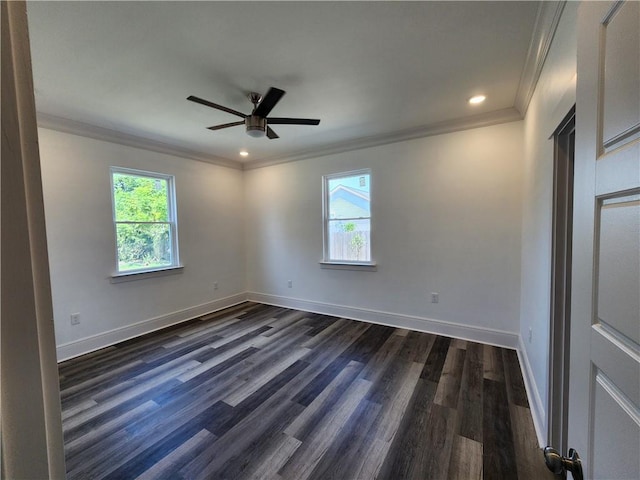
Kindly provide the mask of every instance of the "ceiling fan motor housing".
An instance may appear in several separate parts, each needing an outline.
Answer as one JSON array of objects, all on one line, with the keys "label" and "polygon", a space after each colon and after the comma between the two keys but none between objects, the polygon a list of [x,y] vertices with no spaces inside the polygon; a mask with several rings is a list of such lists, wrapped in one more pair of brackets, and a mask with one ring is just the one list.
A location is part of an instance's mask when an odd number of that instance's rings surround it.
[{"label": "ceiling fan motor housing", "polygon": [[267,123],[266,118],[261,117],[256,115],[248,115],[245,119],[246,130],[247,134],[253,137],[261,137],[265,135],[266,131]]},{"label": "ceiling fan motor housing", "polygon": [[268,115],[286,92],[272,86],[264,97],[257,93],[253,92],[248,95],[249,99],[254,106],[252,113],[248,115],[236,110],[222,106],[201,98],[191,95],[186,99],[242,118],[244,120],[208,127],[209,130],[217,130],[240,125],[245,124],[246,132],[250,136],[258,138],[266,136],[270,139],[277,139],[279,137],[268,124],[307,125],[318,125],[321,121],[316,119],[273,117],[269,119]]}]

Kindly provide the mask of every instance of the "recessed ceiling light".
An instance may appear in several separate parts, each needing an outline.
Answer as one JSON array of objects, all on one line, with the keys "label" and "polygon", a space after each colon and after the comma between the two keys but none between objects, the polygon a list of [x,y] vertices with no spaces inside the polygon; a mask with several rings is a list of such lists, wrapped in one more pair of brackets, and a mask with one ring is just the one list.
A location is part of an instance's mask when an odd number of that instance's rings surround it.
[{"label": "recessed ceiling light", "polygon": [[472,97],[468,100],[470,104],[479,104],[485,101],[486,97],[487,96],[482,95],[478,95],[473,97]]},{"label": "recessed ceiling light", "polygon": [[245,150],[242,150],[239,152],[240,156],[245,157],[246,157],[250,154]]}]

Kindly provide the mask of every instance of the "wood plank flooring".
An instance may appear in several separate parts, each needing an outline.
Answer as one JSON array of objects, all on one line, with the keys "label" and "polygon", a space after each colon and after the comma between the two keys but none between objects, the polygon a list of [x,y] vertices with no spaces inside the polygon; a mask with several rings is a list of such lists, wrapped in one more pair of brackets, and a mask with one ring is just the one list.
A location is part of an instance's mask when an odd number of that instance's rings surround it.
[{"label": "wood plank flooring", "polygon": [[343,480],[388,479],[552,479],[539,450],[515,351],[427,334],[265,305],[247,303],[65,362],[59,366],[68,479],[339,479]]}]

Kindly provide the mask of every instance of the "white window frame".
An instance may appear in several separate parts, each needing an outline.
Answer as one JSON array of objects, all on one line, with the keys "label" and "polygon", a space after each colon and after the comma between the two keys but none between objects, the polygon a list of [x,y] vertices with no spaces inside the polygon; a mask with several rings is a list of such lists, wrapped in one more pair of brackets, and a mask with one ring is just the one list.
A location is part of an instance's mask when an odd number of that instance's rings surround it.
[{"label": "white window frame", "polygon": [[[176,204],[175,177],[172,175],[129,168],[112,166],[110,169],[110,179],[112,212],[115,246],[115,272],[112,276],[112,282],[115,283],[132,279],[137,279],[181,272],[182,268],[179,257],[178,240],[177,209]],[[149,178],[162,180],[167,182],[167,199],[168,203],[167,208],[168,220],[165,222],[150,222],[116,221],[116,215],[114,189],[114,174],[119,174]],[[171,264],[159,267],[153,267],[120,271],[117,236],[117,224],[133,223],[137,224],[144,223],[154,224],[157,223],[168,224],[170,233]]]},{"label": "white window frame", "polygon": [[369,184],[370,202],[373,197],[373,177],[371,169],[367,168],[358,170],[329,174],[322,176],[323,214],[323,260],[319,262],[322,268],[346,270],[360,270],[375,271],[377,267],[373,259],[373,210],[371,202],[370,205],[370,213],[369,217],[361,217],[355,218],[352,220],[368,219],[370,223],[370,244],[369,261],[353,261],[330,259],[329,250],[330,241],[329,237],[330,231],[329,224],[330,219],[329,196],[330,192],[329,185],[329,181],[333,179],[365,175],[369,175]]}]

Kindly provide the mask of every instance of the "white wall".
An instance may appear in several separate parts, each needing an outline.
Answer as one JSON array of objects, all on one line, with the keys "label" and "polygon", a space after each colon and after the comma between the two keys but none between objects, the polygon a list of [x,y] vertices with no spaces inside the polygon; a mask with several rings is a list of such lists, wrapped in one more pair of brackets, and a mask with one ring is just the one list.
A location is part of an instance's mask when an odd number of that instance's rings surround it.
[{"label": "white wall", "polygon": [[[434,319],[483,330],[517,333],[520,308],[520,247],[523,125],[521,121],[414,140],[251,170],[245,172],[248,289],[259,299],[283,304],[311,306],[321,311],[341,312],[331,306],[353,307],[350,311],[370,320],[378,312],[391,313],[384,320],[409,316],[414,327],[429,329],[439,326],[427,320]],[[317,262],[322,259],[322,175],[353,170],[372,168],[373,259],[379,264],[377,272],[322,270]],[[439,292],[439,304],[430,304],[430,292]],[[287,288],[287,280],[293,280],[293,288]],[[456,334],[465,337],[464,328]]]},{"label": "white wall", "polygon": [[[515,347],[518,329],[520,266],[520,193],[522,181],[522,121],[242,172],[218,166],[41,128],[39,132],[57,344],[60,359],[77,355],[244,299],[246,290],[263,295],[262,301],[290,299],[311,302],[297,307],[339,306],[351,308],[334,312]],[[115,165],[176,175],[180,252],[185,269],[181,274],[114,284],[109,279],[115,268],[115,243],[112,224],[109,167]],[[378,272],[322,270],[318,263],[322,255],[321,175],[367,167],[373,170],[374,259],[378,262]],[[70,313],[80,313],[81,325],[70,326]],[[440,304],[429,304],[429,292],[440,293]],[[291,290],[286,287],[289,278],[295,283]],[[219,291],[213,291],[213,281],[219,282]]]},{"label": "white wall", "polygon": [[[62,357],[78,354],[173,322],[180,321],[234,301],[239,294],[244,299],[245,285],[245,263],[243,221],[243,182],[242,171],[41,128],[39,134],[46,219],[57,344]],[[110,283],[110,276],[115,270],[115,245],[110,190],[110,166],[121,166],[175,175],[177,202],[180,256],[185,271],[179,274],[114,284]],[[81,323],[75,327],[70,324],[70,313],[80,313]],[[219,291],[212,290],[215,280],[219,285]]]},{"label": "white wall", "polygon": [[[548,374],[551,264],[552,200],[553,174],[553,140],[549,138],[575,103],[576,59],[576,32],[577,2],[567,2],[549,53],[524,121],[525,170],[524,174],[522,224],[522,263],[520,329],[527,379],[534,398],[532,412],[539,432],[546,432],[546,418],[548,387]],[[529,327],[532,329],[532,340],[528,340]]]}]

